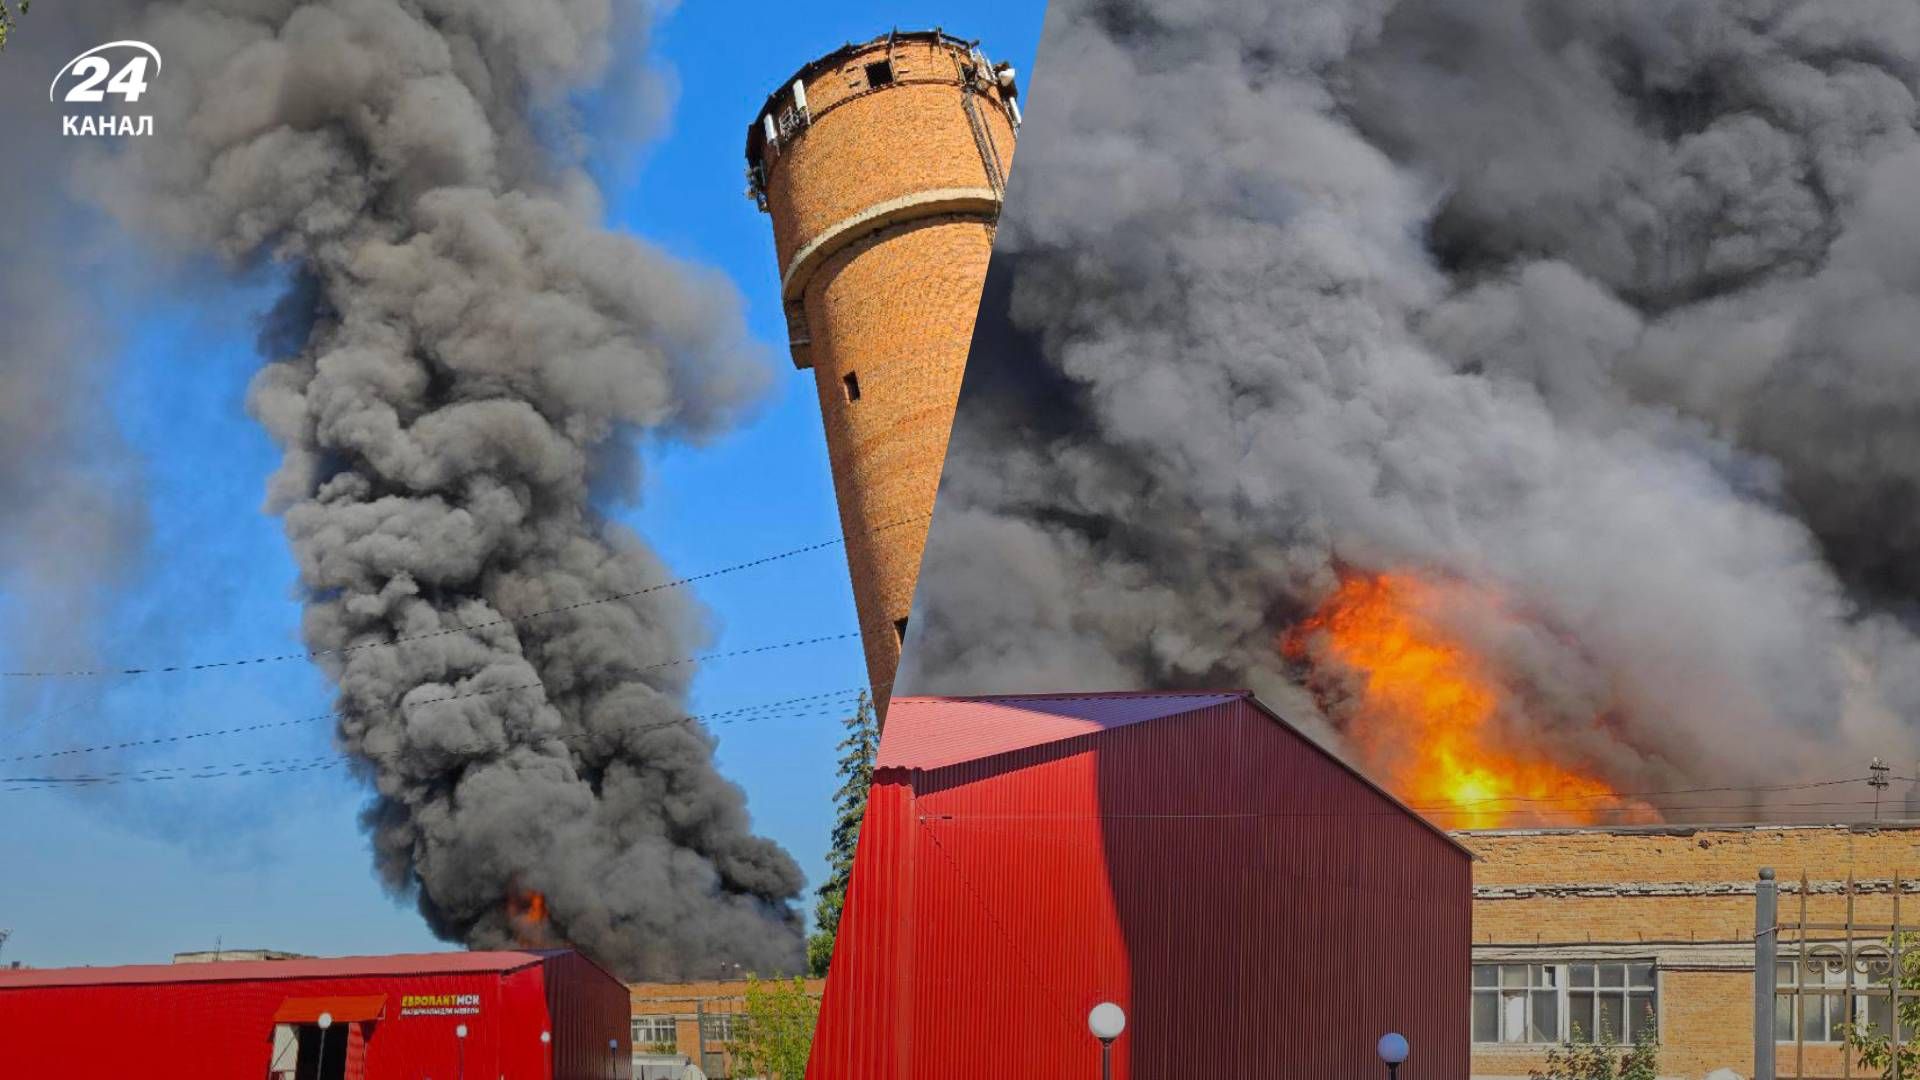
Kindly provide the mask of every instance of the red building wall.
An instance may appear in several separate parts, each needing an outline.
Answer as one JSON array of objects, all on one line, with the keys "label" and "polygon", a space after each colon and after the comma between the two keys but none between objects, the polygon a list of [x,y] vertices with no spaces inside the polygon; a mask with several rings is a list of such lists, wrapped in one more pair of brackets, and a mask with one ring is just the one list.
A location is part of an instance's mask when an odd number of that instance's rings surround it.
[{"label": "red building wall", "polygon": [[[565,952],[548,957],[544,986],[544,1010],[554,1028],[554,1080],[589,1080],[601,1077],[629,1077],[631,1070],[631,1009],[629,988],[576,952]],[[617,1047],[609,1051],[609,1040],[617,1040]]]},{"label": "red building wall", "polygon": [[[421,957],[422,970],[351,972],[353,960],[285,961],[0,973],[0,1077],[120,1080],[264,1080],[271,1057],[275,1014],[289,999],[384,996],[382,1018],[361,1029],[364,1080],[458,1079],[593,1080],[630,1076],[625,987],[574,953],[561,954],[453,954],[443,962],[475,967],[478,957],[518,956],[486,970],[432,970],[434,957]],[[472,1002],[443,1013],[405,1003],[411,995],[470,997]],[[469,1031],[463,1046],[455,1031],[463,1023]],[[390,969],[394,958],[370,958]],[[618,1050],[610,1055],[607,1040],[618,1040]]]},{"label": "red building wall", "polygon": [[1251,702],[1242,700],[939,768],[881,770],[876,776],[809,1073],[812,1080],[1097,1074],[1099,1045],[1086,1031],[1086,1012],[1101,999],[1121,1003],[1130,1021],[1114,1049],[1118,1080],[1227,1076],[1370,1076],[1379,1034],[1399,1030],[1414,1046],[1401,1080],[1464,1080],[1468,1073],[1471,880],[1469,855]]}]

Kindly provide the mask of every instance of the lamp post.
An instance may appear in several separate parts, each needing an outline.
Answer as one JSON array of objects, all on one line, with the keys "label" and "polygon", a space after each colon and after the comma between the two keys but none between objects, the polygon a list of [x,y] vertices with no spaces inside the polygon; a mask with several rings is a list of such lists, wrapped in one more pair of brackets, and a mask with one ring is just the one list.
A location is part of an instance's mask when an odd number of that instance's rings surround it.
[{"label": "lamp post", "polygon": [[1103,1002],[1090,1009],[1087,1021],[1090,1032],[1101,1042],[1102,1080],[1112,1080],[1111,1054],[1112,1043],[1124,1030],[1127,1021],[1124,1011],[1117,1003]]},{"label": "lamp post", "polygon": [[1389,1080],[1397,1080],[1397,1068],[1405,1061],[1409,1054],[1409,1044],[1405,1037],[1397,1033],[1390,1032],[1380,1038],[1377,1047],[1378,1055],[1387,1067]]},{"label": "lamp post", "polygon": [[457,1043],[457,1080],[464,1080],[464,1042],[468,1034],[468,1027],[463,1023],[456,1026],[455,1031]]},{"label": "lamp post", "polygon": [[320,1030],[320,1043],[316,1069],[315,1080],[325,1080],[324,1067],[325,1054],[328,1032],[333,1022],[333,1018],[330,1012],[322,1012],[317,1019],[317,1024]]}]

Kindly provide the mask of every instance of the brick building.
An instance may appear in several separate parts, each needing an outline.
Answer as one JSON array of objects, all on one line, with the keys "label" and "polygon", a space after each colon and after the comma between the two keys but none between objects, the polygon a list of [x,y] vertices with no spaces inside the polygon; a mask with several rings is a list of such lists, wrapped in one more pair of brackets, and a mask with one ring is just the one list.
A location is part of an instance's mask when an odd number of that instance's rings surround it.
[{"label": "brick building", "polygon": [[[1477,1079],[1522,1078],[1543,1064],[1546,1047],[1572,1037],[1576,1024],[1588,1038],[1602,1024],[1625,1042],[1645,1023],[1658,1029],[1661,1076],[1698,1080],[1718,1068],[1751,1077],[1756,879],[1762,867],[1776,871],[1781,918],[1798,917],[1801,875],[1807,877],[1807,912],[1814,921],[1840,922],[1845,914],[1847,880],[1856,880],[1856,918],[1865,922],[1891,922],[1892,881],[1900,876],[1907,923],[1920,921],[1920,886],[1905,879],[1920,876],[1920,820],[1865,825],[1661,827],[1463,831],[1454,835],[1479,857],[1474,869],[1472,1073]],[[1796,1016],[1790,998],[1774,1003],[1779,1076],[1794,1076],[1798,1048],[1804,1076],[1841,1076],[1838,1008],[1830,1017],[1814,1006]],[[1778,981],[1798,978],[1792,941],[1781,940]]]},{"label": "brick building", "polygon": [[[737,1034],[746,1006],[747,982],[736,980],[680,983],[635,983],[629,985],[635,1080],[679,1080],[689,1064],[698,1068],[700,1075],[717,1080],[735,1075],[729,1045]],[[825,979],[811,979],[806,981],[807,992],[818,999],[824,992]]]},{"label": "brick building", "polygon": [[808,64],[771,95],[749,129],[746,150],[750,194],[771,217],[793,362],[814,373],[876,708],[884,711],[898,660],[1019,122],[1014,71],[988,60],[977,45],[937,31],[894,34],[842,48]]}]

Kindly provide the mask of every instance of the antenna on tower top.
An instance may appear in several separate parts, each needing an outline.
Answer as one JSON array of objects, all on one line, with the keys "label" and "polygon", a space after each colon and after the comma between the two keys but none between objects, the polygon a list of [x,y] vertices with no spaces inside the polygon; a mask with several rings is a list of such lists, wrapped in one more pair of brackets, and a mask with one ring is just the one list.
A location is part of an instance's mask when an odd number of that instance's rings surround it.
[{"label": "antenna on tower top", "polygon": [[0,928],[0,950],[2,950],[12,931],[7,928]]}]

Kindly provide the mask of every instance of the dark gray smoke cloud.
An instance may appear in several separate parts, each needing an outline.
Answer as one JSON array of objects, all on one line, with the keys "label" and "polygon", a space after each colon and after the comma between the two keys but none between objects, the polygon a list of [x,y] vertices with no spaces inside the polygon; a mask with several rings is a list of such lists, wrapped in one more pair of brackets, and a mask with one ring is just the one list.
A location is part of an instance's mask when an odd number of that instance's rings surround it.
[{"label": "dark gray smoke cloud", "polygon": [[[413,895],[435,932],[476,947],[571,941],[630,977],[711,974],[723,960],[770,972],[800,966],[799,870],[784,850],[752,833],[741,791],[715,771],[712,738],[683,712],[691,656],[708,638],[700,608],[676,589],[505,624],[501,620],[643,589],[673,577],[642,541],[596,514],[596,502],[635,494],[634,445],[645,440],[698,437],[733,421],[766,379],[727,284],[598,225],[597,191],[578,166],[584,142],[569,101],[618,62],[609,45],[654,12],[610,1],[197,0],[153,5],[111,29],[156,44],[166,64],[135,111],[154,115],[155,136],[102,143],[78,183],[132,231],[237,268],[278,267],[292,282],[261,334],[268,363],[250,388],[249,407],[285,450],[267,505],[284,517],[307,595],[305,634],[341,687],[339,737],[377,793],[364,816],[383,880]],[[543,892],[551,925],[517,922],[511,900]]]},{"label": "dark gray smoke cloud", "polygon": [[[111,382],[115,341],[103,329],[90,286],[110,288],[114,276],[104,264],[111,251],[68,202],[59,121],[45,100],[48,79],[66,57],[90,45],[88,21],[57,4],[29,13],[0,61],[0,88],[12,117],[0,137],[0,331],[0,598],[0,630],[8,653],[20,667],[67,669],[94,665],[92,633],[116,588],[124,585],[146,543],[146,520],[140,469],[123,443],[97,388]],[[58,688],[17,682],[0,690],[8,721],[45,714]],[[48,67],[34,60],[67,51]]]},{"label": "dark gray smoke cloud", "polygon": [[1274,642],[1333,592],[1341,572],[1404,569],[1470,584],[1498,601],[1462,605],[1454,628],[1513,678],[1518,701],[1504,729],[1633,789],[1860,774],[1872,753],[1910,761],[1920,693],[1912,615],[1920,578],[1920,268],[1919,9],[1904,0],[1525,0],[1055,0],[1037,64],[1040,79],[1000,235],[921,584],[903,687],[920,693],[1244,683],[1335,742],[1344,703],[1307,692]]}]

